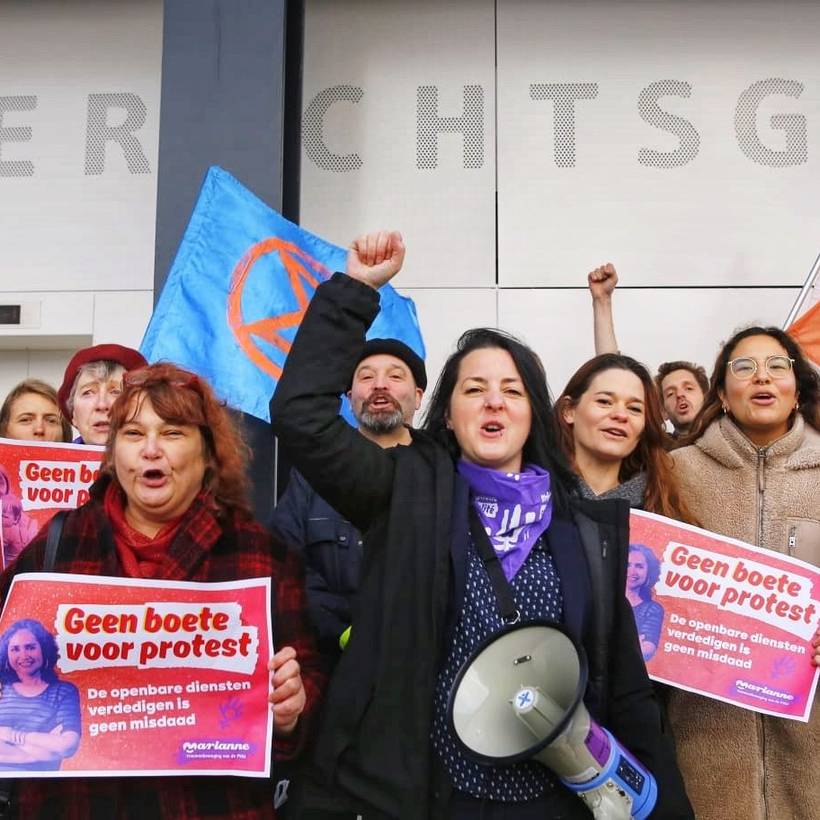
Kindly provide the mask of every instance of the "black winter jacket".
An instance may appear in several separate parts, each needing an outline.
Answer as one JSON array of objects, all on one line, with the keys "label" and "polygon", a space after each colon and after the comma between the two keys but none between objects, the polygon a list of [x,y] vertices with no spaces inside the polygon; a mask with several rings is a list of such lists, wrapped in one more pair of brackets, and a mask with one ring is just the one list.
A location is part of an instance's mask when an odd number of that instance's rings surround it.
[{"label": "black winter jacket", "polygon": [[362,536],[357,529],[334,509],[313,489],[295,468],[290,474],[287,486],[270,519],[269,528],[283,538],[291,548],[302,556],[305,566],[305,581],[309,615],[318,635],[320,648],[324,657],[333,664],[338,658],[340,651],[339,638],[351,624],[351,600],[358,587],[363,548]]},{"label": "black winter jacket", "polygon": [[[365,533],[365,553],[360,588],[354,604],[352,638],[333,675],[316,744],[314,782],[305,799],[311,807],[337,809],[345,804],[371,817],[427,818],[438,814],[445,798],[431,750],[430,733],[434,685],[465,590],[469,493],[446,450],[422,432],[413,431],[413,444],[384,450],[358,434],[339,417],[340,396],[346,389],[364,343],[364,334],[378,311],[378,295],[373,289],[339,273],[318,288],[298,333],[271,405],[272,426],[298,468],[319,494]],[[653,818],[692,818],[692,814],[669,743],[663,735],[660,716],[641,656],[632,610],[624,596],[628,531],[626,502],[580,502],[572,518],[554,518],[549,530],[550,544],[563,586],[566,628],[586,647],[590,671],[585,701],[590,713],[640,759],[658,779],[660,799]]]}]

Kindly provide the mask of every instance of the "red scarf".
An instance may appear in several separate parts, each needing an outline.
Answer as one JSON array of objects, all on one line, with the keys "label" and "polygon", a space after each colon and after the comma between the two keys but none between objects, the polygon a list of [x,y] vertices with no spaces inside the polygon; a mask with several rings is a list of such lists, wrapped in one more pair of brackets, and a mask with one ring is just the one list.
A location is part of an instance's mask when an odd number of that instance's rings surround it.
[{"label": "red scarf", "polygon": [[168,549],[176,534],[184,514],[168,523],[152,538],[134,529],[125,518],[124,492],[112,481],[106,489],[104,499],[104,510],[111,524],[116,548],[126,576],[134,578],[154,578],[163,576],[163,566],[166,562]]}]

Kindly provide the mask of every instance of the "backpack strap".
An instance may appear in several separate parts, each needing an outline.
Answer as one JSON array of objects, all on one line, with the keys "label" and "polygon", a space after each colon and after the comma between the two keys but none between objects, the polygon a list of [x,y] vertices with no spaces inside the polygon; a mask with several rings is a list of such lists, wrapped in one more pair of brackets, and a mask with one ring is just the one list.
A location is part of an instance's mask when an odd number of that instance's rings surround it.
[{"label": "backpack strap", "polygon": [[51,519],[48,525],[48,531],[43,564],[42,571],[47,572],[53,571],[55,565],[63,528],[68,512],[67,510],[59,510]]}]

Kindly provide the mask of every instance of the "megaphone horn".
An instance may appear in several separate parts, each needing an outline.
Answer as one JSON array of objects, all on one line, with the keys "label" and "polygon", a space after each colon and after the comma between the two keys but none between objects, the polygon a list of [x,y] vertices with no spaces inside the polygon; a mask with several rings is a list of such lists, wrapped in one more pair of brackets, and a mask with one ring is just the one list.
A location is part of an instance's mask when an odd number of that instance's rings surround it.
[{"label": "megaphone horn", "polygon": [[605,729],[593,721],[582,701],[587,681],[587,663],[585,653],[559,623],[536,621],[507,627],[481,643],[461,667],[449,694],[448,709],[450,728],[467,757],[487,765],[509,764],[532,758],[551,769],[566,787],[578,794],[598,820],[644,820],[651,812],[657,800],[657,787],[653,776]]}]

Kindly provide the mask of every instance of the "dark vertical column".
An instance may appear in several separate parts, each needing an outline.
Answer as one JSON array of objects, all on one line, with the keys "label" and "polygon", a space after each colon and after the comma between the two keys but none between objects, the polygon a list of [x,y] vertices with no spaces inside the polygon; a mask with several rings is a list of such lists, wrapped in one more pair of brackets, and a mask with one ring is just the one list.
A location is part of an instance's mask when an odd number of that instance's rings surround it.
[{"label": "dark vertical column", "polygon": [[284,100],[285,88],[285,0],[164,0],[164,16],[155,272],[155,293],[159,293],[174,256],[205,172],[210,165],[219,164],[250,187],[263,199],[277,209],[282,205]]},{"label": "dark vertical column", "polygon": [[[287,28],[291,5],[301,38],[301,3],[292,4],[282,0],[164,0],[164,19],[155,266],[155,293],[158,297],[182,236],[206,170],[211,165],[218,164],[237,177],[273,207],[282,210],[283,200],[286,99]],[[275,495],[275,448],[268,424],[244,415],[247,439],[253,450],[254,509],[258,518],[264,522],[273,506]],[[298,165],[295,179],[287,174],[289,210],[298,205]],[[302,39],[297,40],[290,61],[296,61],[301,76]]]},{"label": "dark vertical column", "polygon": [[300,214],[301,158],[302,151],[301,142],[304,36],[304,0],[290,0],[287,4],[286,35],[286,57],[283,162],[283,190],[282,213],[290,220],[298,223]]}]

